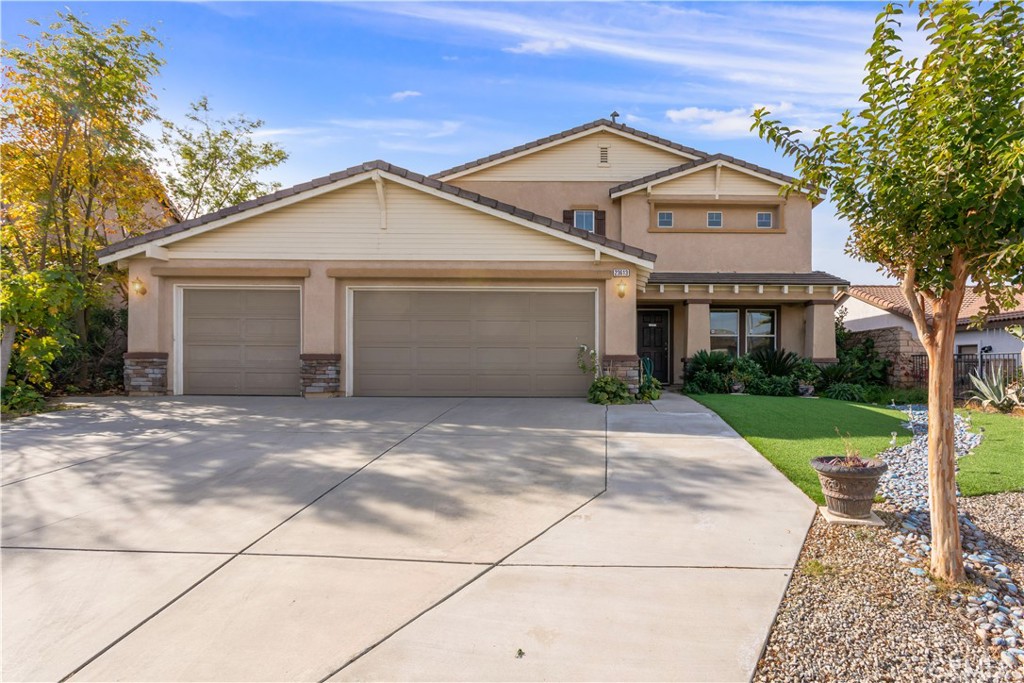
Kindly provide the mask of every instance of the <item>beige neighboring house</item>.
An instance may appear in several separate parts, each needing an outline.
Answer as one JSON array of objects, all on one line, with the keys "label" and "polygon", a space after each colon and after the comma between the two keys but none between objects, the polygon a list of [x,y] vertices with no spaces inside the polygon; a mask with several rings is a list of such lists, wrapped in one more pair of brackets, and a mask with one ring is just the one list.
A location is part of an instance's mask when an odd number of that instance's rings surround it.
[{"label": "beige neighboring house", "polygon": [[679,382],[685,360],[704,348],[743,353],[761,346],[784,348],[825,363],[835,358],[833,323],[835,298],[849,283],[811,267],[811,201],[797,192],[781,198],[779,189],[794,179],[731,157],[708,154],[603,118],[427,177],[377,160],[111,246],[100,259],[127,269],[131,285],[126,384],[131,393],[395,396],[583,396],[589,381],[576,366],[579,346],[594,348],[607,370],[635,384],[639,357],[649,357],[662,382]]}]

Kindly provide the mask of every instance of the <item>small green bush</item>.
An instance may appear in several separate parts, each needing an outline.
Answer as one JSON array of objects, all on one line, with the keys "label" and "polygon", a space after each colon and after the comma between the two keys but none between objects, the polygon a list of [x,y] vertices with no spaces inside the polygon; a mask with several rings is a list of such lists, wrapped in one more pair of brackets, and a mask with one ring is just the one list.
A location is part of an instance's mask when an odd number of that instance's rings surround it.
[{"label": "small green bush", "polygon": [[864,386],[854,383],[841,382],[830,385],[822,395],[828,398],[841,401],[856,402],[864,402]]},{"label": "small green bush", "polygon": [[822,373],[821,369],[814,363],[810,359],[802,358],[792,371],[792,376],[800,382],[806,384],[813,385],[817,383],[821,377]]},{"label": "small green bush", "polygon": [[869,386],[864,388],[863,396],[865,402],[880,405],[890,405],[926,404],[927,400],[927,389],[913,388],[904,389],[880,386]]},{"label": "small green bush", "polygon": [[747,393],[756,395],[773,396],[792,396],[797,394],[797,380],[793,377],[769,376],[758,380],[747,386]]},{"label": "small green bush", "polygon": [[774,349],[763,347],[749,353],[747,357],[761,367],[766,375],[774,377],[789,377],[800,363],[801,359],[797,354],[780,349]]},{"label": "small green bush", "polygon": [[685,386],[686,391],[693,393],[729,393],[729,382],[727,376],[707,369],[703,369],[694,374],[691,378],[686,381]]},{"label": "small green bush", "polygon": [[631,404],[636,402],[630,393],[627,384],[621,379],[611,376],[602,376],[592,383],[588,391],[588,402],[603,405],[618,405]]},{"label": "small green bush", "polygon": [[648,376],[641,385],[636,397],[638,401],[646,403],[660,399],[663,387],[660,381],[656,378]]},{"label": "small green bush", "polygon": [[3,387],[0,393],[0,410],[4,413],[32,413],[42,411],[46,406],[46,398],[30,385],[24,382],[12,382]]},{"label": "small green bush", "polygon": [[701,350],[694,354],[687,363],[686,368],[686,375],[687,379],[691,379],[700,373],[705,371],[720,375],[724,378],[732,369],[734,364],[734,358],[725,352],[719,351],[710,351]]},{"label": "small green bush", "polygon": [[765,373],[758,364],[748,357],[740,357],[735,360],[732,370],[729,375],[729,383],[742,383],[745,391],[754,384],[766,378]]},{"label": "small green bush", "polygon": [[818,392],[822,394],[835,384],[852,383],[855,378],[850,368],[839,363],[820,367],[819,378],[815,383],[815,387]]}]

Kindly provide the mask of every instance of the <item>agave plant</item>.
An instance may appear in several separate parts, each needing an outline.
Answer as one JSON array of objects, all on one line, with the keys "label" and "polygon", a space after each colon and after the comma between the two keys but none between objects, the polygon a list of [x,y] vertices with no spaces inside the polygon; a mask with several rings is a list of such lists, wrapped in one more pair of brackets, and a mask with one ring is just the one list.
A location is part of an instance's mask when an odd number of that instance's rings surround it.
[{"label": "agave plant", "polygon": [[991,407],[1002,412],[1009,412],[1015,407],[1024,405],[1024,397],[1021,393],[1020,387],[1013,385],[1000,369],[994,369],[986,374],[969,373],[969,378],[974,387],[969,402],[976,402],[985,407]]}]

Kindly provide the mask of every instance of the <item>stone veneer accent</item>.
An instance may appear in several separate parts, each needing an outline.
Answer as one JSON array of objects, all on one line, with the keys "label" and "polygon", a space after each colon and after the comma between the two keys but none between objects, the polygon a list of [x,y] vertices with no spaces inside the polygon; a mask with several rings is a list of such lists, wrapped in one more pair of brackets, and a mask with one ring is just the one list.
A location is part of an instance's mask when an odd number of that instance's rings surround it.
[{"label": "stone veneer accent", "polygon": [[602,367],[604,374],[616,377],[625,381],[631,394],[636,394],[639,389],[639,357],[636,355],[605,355],[602,360]]},{"label": "stone veneer accent", "polygon": [[142,396],[165,395],[167,391],[167,376],[168,354],[164,352],[130,352],[123,354],[124,364],[124,386],[129,395]]},{"label": "stone veneer accent", "polygon": [[301,365],[300,376],[301,387],[303,395],[307,397],[332,397],[341,395],[340,377],[341,354],[311,354],[300,354]]},{"label": "stone veneer accent", "polygon": [[873,339],[876,350],[880,356],[891,361],[888,379],[891,386],[902,388],[911,388],[920,386],[920,378],[914,377],[912,356],[925,353],[924,347],[914,337],[911,332],[901,327],[891,327],[878,329],[850,332],[850,341],[859,342],[866,338]]}]

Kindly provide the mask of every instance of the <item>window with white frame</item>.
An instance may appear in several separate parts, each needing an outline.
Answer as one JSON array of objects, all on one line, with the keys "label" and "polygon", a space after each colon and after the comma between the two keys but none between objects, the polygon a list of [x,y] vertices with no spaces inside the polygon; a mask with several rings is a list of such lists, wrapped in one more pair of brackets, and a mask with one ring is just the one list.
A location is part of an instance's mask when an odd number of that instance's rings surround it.
[{"label": "window with white frame", "polygon": [[719,211],[707,211],[707,222],[706,224],[708,228],[721,228],[723,225],[723,212]]},{"label": "window with white frame", "polygon": [[762,211],[756,213],[756,228],[765,228],[769,229],[773,227],[773,213],[769,211]]},{"label": "window with white frame", "polygon": [[740,327],[740,319],[739,310],[711,310],[710,315],[710,346],[712,351],[723,351],[737,357],[739,353]]},{"label": "window with white frame", "polygon": [[750,353],[760,348],[767,348],[773,351],[776,347],[776,311],[771,309],[760,310],[752,309],[746,309],[746,338],[745,353]]},{"label": "window with white frame", "polygon": [[657,215],[657,224],[659,228],[673,228],[673,212],[669,211],[659,211]]},{"label": "window with white frame", "polygon": [[575,210],[573,216],[574,220],[573,223],[574,227],[590,232],[595,232],[595,210]]}]

